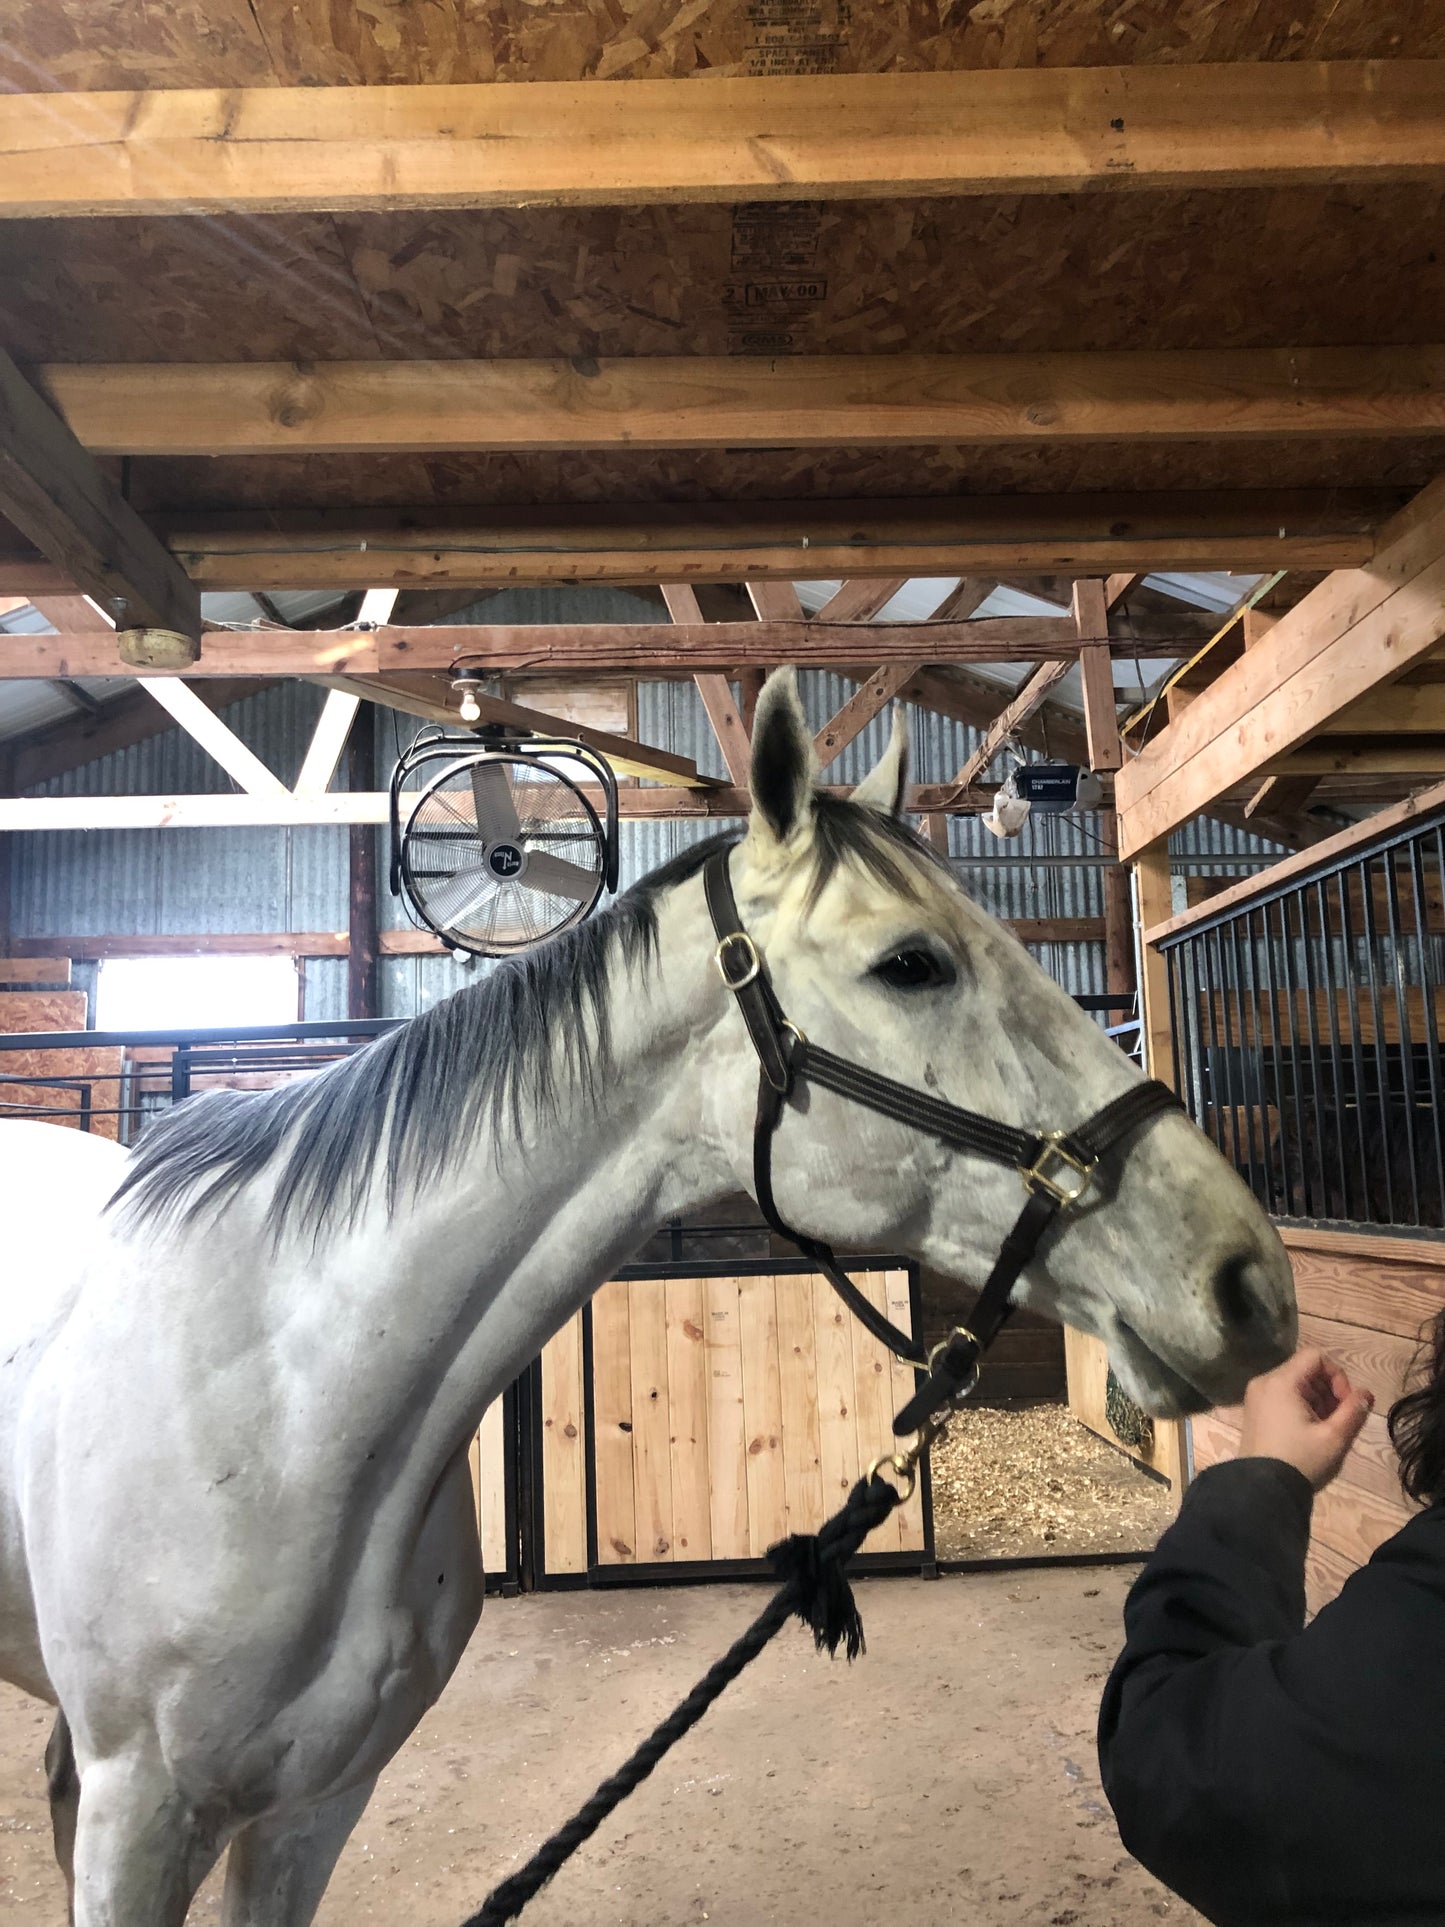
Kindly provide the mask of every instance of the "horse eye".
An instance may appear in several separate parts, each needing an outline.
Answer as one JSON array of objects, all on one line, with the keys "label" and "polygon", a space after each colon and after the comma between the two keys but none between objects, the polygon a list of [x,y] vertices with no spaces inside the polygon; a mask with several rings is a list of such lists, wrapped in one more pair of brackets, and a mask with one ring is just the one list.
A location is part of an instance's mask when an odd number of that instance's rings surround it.
[{"label": "horse eye", "polygon": [[908,948],[893,953],[873,966],[870,974],[895,990],[912,991],[949,985],[956,981],[956,973],[951,962],[926,949]]}]

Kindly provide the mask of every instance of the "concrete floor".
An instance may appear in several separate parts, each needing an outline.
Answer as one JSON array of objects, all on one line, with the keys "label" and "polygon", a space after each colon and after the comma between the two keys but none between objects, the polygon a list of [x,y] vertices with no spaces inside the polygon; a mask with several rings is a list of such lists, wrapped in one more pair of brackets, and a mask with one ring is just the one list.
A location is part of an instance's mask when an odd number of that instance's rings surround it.
[{"label": "concrete floor", "polygon": [[[1125,1855],[1099,1788],[1091,1736],[1100,1689],[1116,1647],[1129,1570],[1101,1568],[866,1582],[859,1590],[870,1650],[853,1668],[819,1659],[802,1631],[789,1628],[525,1914],[528,1927],[814,1927],[1129,1927],[1200,1920]],[[343,1858],[319,1917],[322,1926],[455,1927],[675,1702],[764,1601],[762,1588],[725,1586],[494,1599],[449,1691],[387,1773]],[[0,1687],[0,1922],[61,1927],[63,1890],[51,1863],[41,1764],[47,1711]],[[216,1882],[196,1901],[192,1921],[219,1919]]]}]

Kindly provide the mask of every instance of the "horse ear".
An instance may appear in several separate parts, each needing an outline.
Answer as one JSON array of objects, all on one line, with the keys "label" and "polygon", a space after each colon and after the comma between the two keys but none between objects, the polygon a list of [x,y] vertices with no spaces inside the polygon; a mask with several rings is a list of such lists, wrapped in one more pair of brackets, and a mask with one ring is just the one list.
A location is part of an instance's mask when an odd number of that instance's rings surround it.
[{"label": "horse ear", "polygon": [[813,788],[817,773],[817,758],[797,690],[794,670],[788,668],[775,671],[764,685],[757,702],[752,735],[750,775],[754,828],[762,821],[780,843],[788,841],[811,820]]},{"label": "horse ear", "polygon": [[882,758],[853,791],[851,801],[895,817],[901,814],[907,790],[909,771],[909,742],[905,708],[900,704],[894,704],[893,727],[889,745]]}]

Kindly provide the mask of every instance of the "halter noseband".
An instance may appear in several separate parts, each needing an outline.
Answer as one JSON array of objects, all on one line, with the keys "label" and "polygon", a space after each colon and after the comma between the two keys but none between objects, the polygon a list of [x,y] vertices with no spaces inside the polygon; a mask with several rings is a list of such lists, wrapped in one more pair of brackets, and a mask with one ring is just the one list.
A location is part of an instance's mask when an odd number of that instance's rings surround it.
[{"label": "halter noseband", "polygon": [[[703,870],[704,889],[718,942],[715,956],[719,973],[742,1013],[761,1066],[754,1134],[754,1189],[764,1220],[818,1266],[859,1321],[895,1355],[930,1375],[893,1421],[898,1436],[915,1432],[937,1411],[973,1390],[981,1359],[1011,1314],[1011,1291],[1055,1218],[1073,1208],[1088,1190],[1099,1162],[1144,1125],[1182,1106],[1173,1091],[1155,1079],[1134,1086],[1071,1132],[1029,1132],[924,1094],[814,1044],[785,1015],[755,943],[743,927],[730,881],[727,848],[711,855]],[[830,1246],[791,1229],[778,1211],[772,1187],[772,1144],[789,1097],[802,1078],[965,1152],[1018,1170],[1028,1194],[973,1308],[970,1325],[960,1326],[930,1352],[888,1320],[846,1275]]]}]

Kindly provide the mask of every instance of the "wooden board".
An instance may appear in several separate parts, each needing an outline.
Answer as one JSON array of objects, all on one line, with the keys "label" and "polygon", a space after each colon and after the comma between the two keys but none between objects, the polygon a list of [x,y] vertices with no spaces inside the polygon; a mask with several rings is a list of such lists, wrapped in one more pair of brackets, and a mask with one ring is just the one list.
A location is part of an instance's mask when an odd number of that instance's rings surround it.
[{"label": "wooden board", "polygon": [[666,1283],[665,1306],[673,1558],[679,1561],[707,1560],[713,1557],[708,1424],[707,1283],[700,1279],[678,1279]]},{"label": "wooden board", "polygon": [[750,1555],[757,1558],[788,1532],[785,1478],[782,1451],[782,1393],[779,1368],[776,1288],[772,1275],[745,1276],[739,1279],[739,1312],[746,1441]]},{"label": "wooden board", "polygon": [[[883,1275],[885,1309],[887,1317],[902,1330],[911,1334],[913,1325],[908,1272],[901,1270],[890,1270]],[[924,1544],[924,1524],[922,1486],[921,1479],[915,1486],[913,1494],[895,1513],[900,1550],[920,1550]],[[918,1379],[913,1369],[895,1357],[890,1356],[891,1403],[895,1412],[914,1394]],[[892,1448],[893,1440],[890,1415],[888,1450]]]},{"label": "wooden board", "polygon": [[472,1455],[473,1475],[478,1499],[480,1531],[484,1570],[495,1575],[506,1573],[508,1562],[505,1481],[506,1468],[504,1403],[499,1397],[488,1409],[481,1423]]},{"label": "wooden board", "polygon": [[548,1573],[582,1573],[587,1567],[586,1499],[586,1461],[584,1429],[582,1320],[579,1312],[548,1342],[541,1353],[542,1485],[544,1549],[544,1570]]},{"label": "wooden board", "polygon": [[814,1278],[811,1291],[814,1322],[814,1349],[818,1378],[820,1474],[825,1512],[830,1513],[843,1503],[862,1471],[855,1408],[853,1341],[856,1322],[824,1279]]},{"label": "wooden board", "polygon": [[1150,1468],[1168,1481],[1178,1501],[1187,1479],[1183,1421],[1154,1419],[1151,1443],[1144,1447],[1130,1446],[1118,1437],[1107,1417],[1106,1398],[1109,1365],[1106,1347],[1096,1338],[1068,1326],[1064,1328],[1069,1410],[1081,1423],[1138,1462]]},{"label": "wooden board", "polygon": [[747,1449],[742,1371],[739,1281],[733,1278],[710,1278],[705,1281],[705,1354],[711,1545],[714,1559],[739,1559],[749,1557],[748,1522]]},{"label": "wooden board", "polygon": [[598,1291],[591,1303],[597,1542],[599,1564],[633,1563],[638,1558],[632,1439],[632,1394],[629,1291],[626,1282],[610,1281]]},{"label": "wooden board", "polygon": [[780,1274],[774,1279],[779,1352],[785,1509],[790,1533],[803,1533],[817,1529],[815,1523],[826,1517],[822,1476],[819,1397],[811,1276],[805,1274]]},{"label": "wooden board", "polygon": [[71,958],[33,959],[21,958],[0,958],[0,985],[33,988],[42,985],[66,986],[71,981]]},{"label": "wooden board", "polygon": [[[874,1459],[895,1449],[892,1431],[894,1401],[891,1354],[861,1324],[853,1322],[854,1403],[860,1472],[865,1470]],[[900,1514],[897,1509],[869,1537],[870,1550],[895,1551],[900,1547]],[[883,1273],[869,1271],[856,1274],[855,1281],[876,1310],[886,1312],[886,1288]]]}]

